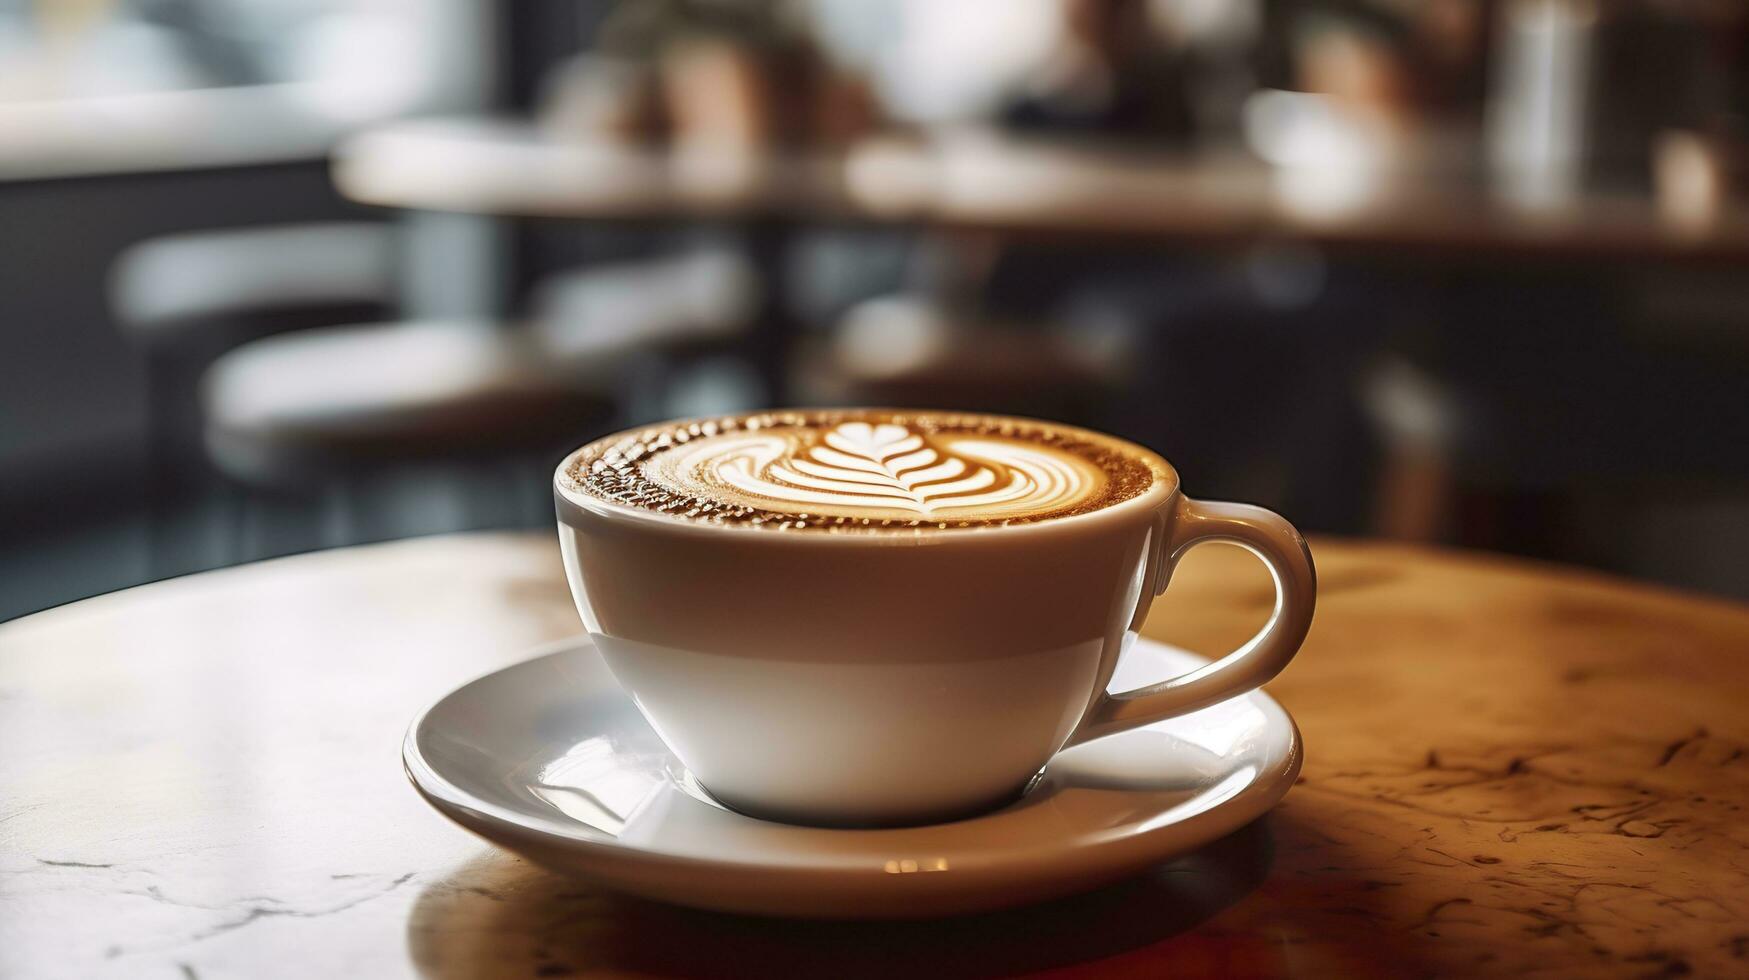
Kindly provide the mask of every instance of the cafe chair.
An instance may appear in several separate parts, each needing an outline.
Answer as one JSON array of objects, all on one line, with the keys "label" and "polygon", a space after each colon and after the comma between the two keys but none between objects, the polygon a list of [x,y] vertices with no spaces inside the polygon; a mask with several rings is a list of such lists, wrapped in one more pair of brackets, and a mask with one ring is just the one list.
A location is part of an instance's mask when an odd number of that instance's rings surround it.
[{"label": "cafe chair", "polygon": [[396,265],[395,231],[387,224],[367,222],[329,222],[182,233],[149,240],[125,250],[116,262],[111,286],[115,307],[130,335],[146,340],[165,338],[194,329],[200,321],[228,315],[271,318],[284,312],[387,306],[394,293]]},{"label": "cafe chair", "polygon": [[[238,537],[252,552],[274,552],[274,507],[290,498],[320,494],[327,498],[320,535],[326,545],[485,524],[532,523],[550,515],[547,472],[560,453],[601,432],[614,407],[599,381],[560,364],[530,331],[487,322],[417,321],[316,329],[251,342],[217,359],[204,379],[205,445],[216,468],[254,493],[238,514]],[[370,512],[374,488],[392,491],[386,505]],[[481,516],[481,503],[502,509],[508,500],[509,512]]]},{"label": "cafe chair", "polygon": [[[1556,556],[1586,547],[1589,560],[1636,574],[1695,575],[1692,586],[1718,588],[1743,580],[1734,558],[1749,475],[1749,461],[1740,450],[1749,440],[1741,379],[1746,357],[1738,350],[1691,351],[1592,337],[1589,341],[1608,356],[1575,344],[1541,358],[1502,356],[1502,364],[1472,369],[1467,365],[1434,364],[1402,352],[1384,359],[1365,387],[1368,413],[1384,450],[1376,497],[1375,530],[1385,536]],[[1621,531],[1675,520],[1696,530],[1682,537]],[[1730,569],[1707,578],[1693,571],[1711,564]],[[1672,540],[1687,540],[1680,555],[1672,553]]]},{"label": "cafe chair", "polygon": [[222,548],[211,547],[213,500],[225,494],[201,451],[202,420],[197,390],[200,377],[217,357],[242,343],[284,332],[348,322],[381,320],[390,312],[396,293],[397,248],[393,228],[380,222],[329,222],[187,232],[146,240],[121,252],[111,270],[109,293],[115,318],[123,335],[144,354],[146,373],[151,559],[155,578],[220,564]]}]

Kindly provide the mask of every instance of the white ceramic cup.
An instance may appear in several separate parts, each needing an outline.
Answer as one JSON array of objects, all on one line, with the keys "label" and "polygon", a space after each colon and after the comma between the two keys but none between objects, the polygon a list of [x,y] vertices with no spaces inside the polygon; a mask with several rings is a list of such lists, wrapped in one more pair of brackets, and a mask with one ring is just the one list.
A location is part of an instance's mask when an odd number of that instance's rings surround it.
[{"label": "white ceramic cup", "polygon": [[[852,535],[697,523],[593,497],[571,482],[568,458],[554,476],[558,529],[566,573],[584,624],[613,673],[669,747],[713,796],[736,811],[796,823],[867,826],[930,822],[977,812],[1013,800],[1061,748],[1187,713],[1257,688],[1291,660],[1313,620],[1314,568],[1302,536],[1278,515],[1251,505],[1194,501],[1181,495],[1175,471],[1158,456],[1134,444],[1118,443],[1158,464],[1162,477],[1145,493],[1091,513],[1005,527],[904,529]],[[1208,540],[1247,547],[1268,566],[1277,587],[1273,613],[1256,637],[1209,667],[1138,690],[1108,695],[1111,674],[1185,551]],[[1090,439],[1119,442],[1108,436],[1072,429]]]}]

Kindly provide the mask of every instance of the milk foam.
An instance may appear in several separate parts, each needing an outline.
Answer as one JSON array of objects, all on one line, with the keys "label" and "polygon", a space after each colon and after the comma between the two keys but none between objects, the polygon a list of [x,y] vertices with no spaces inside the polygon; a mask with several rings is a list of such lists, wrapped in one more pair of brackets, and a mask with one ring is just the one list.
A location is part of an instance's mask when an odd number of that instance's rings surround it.
[{"label": "milk foam", "polygon": [[922,413],[836,412],[775,414],[689,423],[612,437],[585,448],[573,463],[571,478],[593,496],[696,520],[778,525],[783,527],[962,526],[1027,522],[1097,509],[1144,492],[1160,475],[1141,451],[1124,452],[1116,442],[1075,430],[997,417]]}]

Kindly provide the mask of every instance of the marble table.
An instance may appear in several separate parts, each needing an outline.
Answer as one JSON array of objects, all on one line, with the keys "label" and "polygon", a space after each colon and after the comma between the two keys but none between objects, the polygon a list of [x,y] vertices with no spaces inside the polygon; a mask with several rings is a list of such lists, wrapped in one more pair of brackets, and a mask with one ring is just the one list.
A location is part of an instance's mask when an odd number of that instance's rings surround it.
[{"label": "marble table", "polygon": [[[1059,976],[1745,975],[1749,955],[1749,609],[1559,568],[1402,546],[1316,541],[1323,596],[1307,649],[1271,689],[1300,719],[1308,751],[1302,781],[1270,816],[1204,850],[1113,888],[1041,906],[935,923],[806,923],[721,916],[628,899],[552,875],[483,844],[430,812],[404,782],[397,754],[404,725],[418,708],[462,680],[520,658],[529,647],[579,629],[546,536],[476,535],[426,539],[291,558],[128,590],[0,625],[0,977],[424,977],[998,975],[1043,971]],[[1149,631],[1192,649],[1225,650],[1265,615],[1271,595],[1264,573],[1240,552],[1211,546],[1188,558]]]}]

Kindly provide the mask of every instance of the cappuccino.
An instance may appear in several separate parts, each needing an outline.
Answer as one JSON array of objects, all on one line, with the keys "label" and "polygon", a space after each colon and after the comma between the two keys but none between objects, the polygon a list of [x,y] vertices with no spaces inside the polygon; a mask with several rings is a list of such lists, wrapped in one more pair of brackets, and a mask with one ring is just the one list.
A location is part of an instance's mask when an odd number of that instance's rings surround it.
[{"label": "cappuccino", "polygon": [[[610,436],[575,451],[553,474],[560,551],[582,624],[617,680],[700,784],[727,807],[773,819],[834,826],[879,826],[953,819],[1011,801],[1062,747],[1199,710],[1264,683],[1288,662],[1310,626],[1315,585],[1308,551],[1289,523],[1259,507],[1185,499],[1170,464],[1142,446],[1078,428],[1035,420],[940,411],[843,409],[775,412],[667,423]],[[1220,662],[1168,683],[1118,695],[1108,693],[1116,667],[1183,551],[1206,539],[1241,543],[1271,567],[1276,606],[1262,633]]]},{"label": "cappuccino", "polygon": [[564,474],[573,488],[601,500],[695,522],[797,530],[858,531],[885,528],[962,528],[1030,523],[1087,513],[1136,497],[1168,477],[1165,463],[1142,448],[1073,427],[1000,416],[891,410],[834,410],[767,413],[673,423],[601,439],[576,454]]}]

